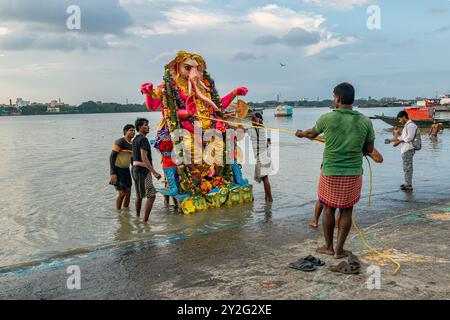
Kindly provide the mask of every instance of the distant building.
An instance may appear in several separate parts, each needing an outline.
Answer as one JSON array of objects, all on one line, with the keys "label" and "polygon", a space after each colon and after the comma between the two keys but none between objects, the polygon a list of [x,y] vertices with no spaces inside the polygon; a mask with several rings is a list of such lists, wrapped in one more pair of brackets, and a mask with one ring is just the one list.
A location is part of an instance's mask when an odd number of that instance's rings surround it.
[{"label": "distant building", "polygon": [[61,108],[63,105],[60,101],[54,100],[52,100],[47,106],[47,113],[60,113],[61,109]]},{"label": "distant building", "polygon": [[31,102],[29,101],[25,101],[21,98],[17,98],[16,101],[15,108],[19,109],[19,110],[23,108],[24,107],[30,106],[31,104]]}]

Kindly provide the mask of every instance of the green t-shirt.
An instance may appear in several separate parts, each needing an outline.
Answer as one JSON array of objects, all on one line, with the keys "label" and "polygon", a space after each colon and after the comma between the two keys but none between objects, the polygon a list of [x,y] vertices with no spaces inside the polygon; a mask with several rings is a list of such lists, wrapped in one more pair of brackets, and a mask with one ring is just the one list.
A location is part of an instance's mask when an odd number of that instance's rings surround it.
[{"label": "green t-shirt", "polygon": [[363,174],[362,161],[363,163],[363,148],[366,143],[375,141],[375,135],[372,123],[370,119],[357,111],[344,109],[337,109],[332,112],[326,114],[320,117],[316,124],[314,130],[320,134],[324,133],[326,139],[322,172],[324,176],[358,176]]}]

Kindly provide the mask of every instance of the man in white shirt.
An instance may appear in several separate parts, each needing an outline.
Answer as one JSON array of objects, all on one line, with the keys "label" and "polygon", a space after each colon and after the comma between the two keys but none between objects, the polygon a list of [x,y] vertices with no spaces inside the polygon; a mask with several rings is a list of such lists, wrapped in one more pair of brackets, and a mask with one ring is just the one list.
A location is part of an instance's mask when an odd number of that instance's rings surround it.
[{"label": "man in white shirt", "polygon": [[397,118],[404,127],[401,136],[397,138],[391,139],[394,144],[394,148],[400,145],[400,150],[402,155],[404,175],[405,177],[405,183],[400,186],[401,189],[405,191],[412,191],[413,189],[412,185],[413,171],[413,158],[415,153],[415,149],[412,142],[415,140],[416,135],[418,132],[418,127],[414,122],[410,120],[407,111],[401,111],[397,116]]}]

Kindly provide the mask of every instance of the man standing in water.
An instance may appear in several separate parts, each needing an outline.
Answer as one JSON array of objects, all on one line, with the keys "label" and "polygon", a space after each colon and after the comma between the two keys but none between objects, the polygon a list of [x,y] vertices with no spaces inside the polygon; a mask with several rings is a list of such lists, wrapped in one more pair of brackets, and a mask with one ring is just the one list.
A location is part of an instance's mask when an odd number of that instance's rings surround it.
[{"label": "man standing in water", "polygon": [[443,132],[444,129],[443,128],[442,124],[437,122],[437,120],[435,120],[434,119],[433,124],[429,132],[429,137],[433,139],[433,138],[436,139],[439,133]]},{"label": "man standing in water", "polygon": [[[314,139],[323,132],[326,140],[323,163],[319,184],[318,196],[324,206],[323,213],[323,226],[325,245],[317,250],[318,253],[333,255],[338,259],[348,256],[352,253],[344,250],[344,245],[351,228],[352,223],[353,207],[359,202],[362,188],[363,160],[363,155],[367,155],[373,152],[375,136],[372,123],[369,118],[356,111],[352,110],[355,96],[355,91],[353,86],[347,83],[343,83],[334,88],[334,102],[336,109],[320,117],[315,127],[306,131],[297,130],[296,137]],[[340,209],[337,244],[334,250],[333,241],[336,209]]]},{"label": "man standing in water", "polygon": [[266,139],[266,131],[263,125],[263,119],[262,114],[258,112],[253,115],[252,119],[253,125],[257,127],[261,127],[261,129],[257,128],[248,129],[249,131],[255,154],[257,162],[255,168],[255,173],[254,177],[255,181],[259,183],[263,182],[265,194],[265,199],[266,203],[273,203],[273,199],[271,190],[271,186],[269,180],[269,176],[272,171],[272,163],[269,154],[268,148],[270,141],[269,139]]},{"label": "man standing in water", "polygon": [[113,146],[110,158],[110,163],[111,179],[110,184],[116,187],[118,194],[116,201],[116,205],[117,211],[121,209],[123,204],[124,208],[128,208],[130,203],[131,195],[132,180],[130,172],[130,168],[132,155],[132,140],[135,135],[135,127],[129,124],[125,126],[123,130],[124,134],[123,138],[117,140]]},{"label": "man standing in water", "polygon": [[409,119],[409,114],[405,111],[400,111],[397,117],[398,121],[404,126],[401,137],[392,139],[393,144],[394,142],[394,147],[400,146],[400,150],[402,155],[404,175],[405,179],[405,183],[400,186],[401,190],[406,191],[412,191],[413,189],[412,183],[413,173],[413,158],[416,151],[413,142],[416,138],[416,136],[420,136],[419,129],[415,123]]},{"label": "man standing in water", "polygon": [[151,146],[146,136],[149,132],[149,120],[141,118],[136,120],[135,126],[139,134],[136,137],[133,141],[132,147],[133,153],[133,164],[132,173],[135,184],[137,197],[136,200],[136,211],[137,217],[140,217],[142,202],[143,197],[147,199],[144,211],[144,221],[148,222],[150,215],[156,196],[156,190],[153,184],[152,174],[156,179],[160,180],[161,176],[154,168],[152,163]]}]

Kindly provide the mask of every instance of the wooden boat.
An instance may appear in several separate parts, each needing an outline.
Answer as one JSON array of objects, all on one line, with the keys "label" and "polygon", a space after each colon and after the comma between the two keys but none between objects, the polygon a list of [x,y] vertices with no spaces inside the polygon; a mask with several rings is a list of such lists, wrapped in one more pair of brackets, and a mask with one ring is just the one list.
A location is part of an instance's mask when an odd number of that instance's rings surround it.
[{"label": "wooden boat", "polygon": [[[427,107],[419,107],[407,108],[403,109],[408,113],[409,118],[419,127],[424,128],[430,128],[434,121],[436,121],[442,124],[444,128],[450,128],[450,106],[446,106],[438,105],[439,106]],[[371,119],[379,119],[392,126],[401,126],[396,117],[391,117],[383,115],[371,117]]]},{"label": "wooden boat", "polygon": [[[402,126],[398,121],[396,117],[385,116],[383,115],[380,116],[378,115],[375,116],[370,118],[376,120],[380,120],[392,126],[397,126],[402,127]],[[433,123],[433,119],[427,120],[422,120],[410,119],[420,128],[429,128],[431,127]],[[450,120],[441,119],[443,120],[435,119],[445,127],[443,128],[450,128]]]}]

